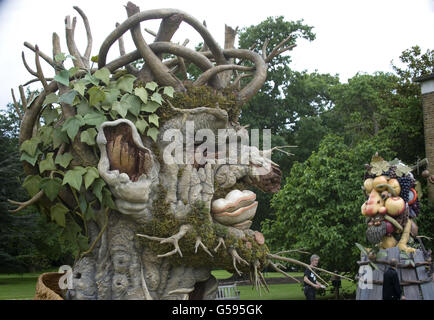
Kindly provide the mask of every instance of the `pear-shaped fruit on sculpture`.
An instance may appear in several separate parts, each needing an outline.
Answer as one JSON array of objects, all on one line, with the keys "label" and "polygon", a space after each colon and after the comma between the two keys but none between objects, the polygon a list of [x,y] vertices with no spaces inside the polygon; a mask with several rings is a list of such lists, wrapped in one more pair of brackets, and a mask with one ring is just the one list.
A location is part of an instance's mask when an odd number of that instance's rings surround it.
[{"label": "pear-shaped fruit on sculpture", "polygon": [[373,187],[373,180],[375,179],[371,178],[369,178],[364,181],[364,188],[367,194],[368,194],[372,191]]},{"label": "pear-shaped fruit on sculpture", "polygon": [[384,185],[388,183],[388,180],[386,176],[379,176],[375,178],[374,178],[372,183],[374,188],[378,191],[380,192],[383,191],[387,189],[387,187],[385,186],[377,187],[380,185]]},{"label": "pear-shaped fruit on sculpture", "polygon": [[377,214],[379,212],[380,208],[384,206],[384,200],[382,199],[380,194],[374,188],[370,193],[368,200],[361,206],[362,215],[367,216],[373,216]]},{"label": "pear-shaped fruit on sculpture", "polygon": [[391,197],[387,199],[385,203],[385,207],[387,208],[387,213],[392,216],[398,216],[404,212],[405,208],[405,204],[404,200],[400,197]]},{"label": "pear-shaped fruit on sculpture", "polygon": [[399,195],[401,191],[401,188],[399,183],[397,179],[396,179],[393,178],[389,180],[388,183],[393,189],[395,191],[396,195]]}]

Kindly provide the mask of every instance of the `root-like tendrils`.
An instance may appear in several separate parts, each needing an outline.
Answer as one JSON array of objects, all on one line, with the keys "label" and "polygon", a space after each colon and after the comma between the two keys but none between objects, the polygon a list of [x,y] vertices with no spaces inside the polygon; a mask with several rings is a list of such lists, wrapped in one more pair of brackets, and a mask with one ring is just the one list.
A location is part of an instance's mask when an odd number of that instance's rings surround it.
[{"label": "root-like tendrils", "polygon": [[212,257],[213,257],[213,256],[206,246],[205,246],[201,240],[201,237],[197,237],[196,239],[195,248],[195,252],[196,254],[199,246],[202,247],[203,250]]},{"label": "root-like tendrils", "polygon": [[180,256],[183,257],[182,253],[179,246],[178,241],[188,233],[190,231],[194,228],[190,225],[182,225],[179,230],[176,234],[171,236],[168,238],[164,238],[151,236],[140,234],[135,234],[138,236],[146,238],[150,240],[156,241],[160,241],[161,244],[168,243],[172,243],[175,248],[171,251],[161,255],[158,255],[159,258],[170,256],[179,253]]},{"label": "root-like tendrils", "polygon": [[260,262],[256,259],[253,265],[253,270],[249,273],[251,273],[250,281],[252,282],[254,288],[258,291],[260,296],[261,296],[261,292],[262,288],[266,289],[270,293],[269,288],[266,282],[265,278],[260,270],[260,266],[261,266]]},{"label": "root-like tendrils", "polygon": [[285,253],[290,253],[294,252],[304,254],[312,254],[309,252],[303,250],[306,250],[302,248],[300,249],[296,249],[286,250],[275,253],[277,255],[279,255]]},{"label": "root-like tendrils", "polygon": [[218,244],[214,249],[215,252],[217,252],[220,246],[223,245],[223,246],[226,250],[226,246],[223,238],[221,237],[219,237],[218,240]]},{"label": "root-like tendrils", "polygon": [[314,273],[317,278],[323,282],[325,286],[329,286],[318,274],[313,271],[313,269],[323,272],[346,279],[346,280],[353,281],[353,279],[337,274],[321,268],[315,267],[313,267],[295,259],[284,257],[274,254],[267,254],[268,259],[273,259],[287,262],[299,265],[304,267],[307,268]]},{"label": "root-like tendrils", "polygon": [[13,210],[9,210],[9,212],[13,212],[14,213],[18,212],[31,205],[34,204],[41,199],[44,194],[43,190],[41,190],[36,194],[29,200],[25,202],[20,202],[8,199],[8,202],[12,203],[10,204],[18,205],[18,208],[17,208]]},{"label": "root-like tendrils", "polygon": [[233,267],[234,265],[235,270],[240,277],[242,274],[238,269],[236,265],[238,261],[238,263],[243,263],[248,266],[249,264],[246,260],[242,259],[234,248],[230,248],[229,247],[228,252],[232,257],[233,263]]},{"label": "root-like tendrils", "polygon": [[282,267],[284,267],[280,264],[275,264],[271,262],[269,262],[269,264],[275,271],[280,273],[289,278],[297,282],[298,283],[300,283],[300,281],[294,277],[290,276],[289,274],[279,268],[279,266]]},{"label": "root-like tendrils", "polygon": [[325,286],[328,286],[327,282],[320,277],[312,268],[319,269],[315,267],[312,267],[300,261],[290,258],[283,257],[276,255],[271,254],[267,254],[267,257],[274,259],[288,262],[300,265],[304,267],[309,269],[320,281],[322,281]]}]

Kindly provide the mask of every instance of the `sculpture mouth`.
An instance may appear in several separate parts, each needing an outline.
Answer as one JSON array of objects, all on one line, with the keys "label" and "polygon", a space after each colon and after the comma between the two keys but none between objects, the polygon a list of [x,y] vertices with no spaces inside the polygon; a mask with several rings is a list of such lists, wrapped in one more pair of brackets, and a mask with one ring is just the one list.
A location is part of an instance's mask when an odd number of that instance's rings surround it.
[{"label": "sculpture mouth", "polygon": [[104,138],[105,149],[109,164],[109,171],[117,171],[121,174],[124,173],[128,175],[130,181],[135,182],[144,174],[148,174],[152,159],[151,153],[142,145],[140,137],[134,125],[125,120],[120,122],[116,121],[111,123],[106,123],[106,125],[101,128]]},{"label": "sculpture mouth", "polygon": [[256,200],[256,194],[249,190],[242,191],[235,189],[230,192],[223,198],[218,199],[212,202],[211,212],[215,221],[221,224],[244,230],[249,228],[252,224],[252,220],[255,215],[258,204]]}]

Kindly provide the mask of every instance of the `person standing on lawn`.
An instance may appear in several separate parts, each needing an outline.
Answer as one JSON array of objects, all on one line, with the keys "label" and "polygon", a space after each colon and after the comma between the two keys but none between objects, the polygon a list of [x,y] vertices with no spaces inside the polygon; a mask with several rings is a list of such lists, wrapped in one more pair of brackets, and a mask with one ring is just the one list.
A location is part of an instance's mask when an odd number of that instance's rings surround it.
[{"label": "person standing on lawn", "polygon": [[[315,300],[315,294],[316,294],[315,290],[321,288],[321,285],[317,282],[315,274],[308,268],[307,267],[304,273],[304,293],[306,297],[307,300]],[[317,267],[319,262],[319,256],[315,254],[311,256],[310,261],[310,267]]]}]

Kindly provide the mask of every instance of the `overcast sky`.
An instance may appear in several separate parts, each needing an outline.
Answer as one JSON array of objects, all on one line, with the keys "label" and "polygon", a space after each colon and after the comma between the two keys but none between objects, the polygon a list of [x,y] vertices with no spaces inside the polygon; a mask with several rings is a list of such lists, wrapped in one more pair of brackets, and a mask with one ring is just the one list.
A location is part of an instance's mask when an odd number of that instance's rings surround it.
[{"label": "overcast sky", "polygon": [[[303,19],[306,24],[313,26],[317,37],[313,42],[300,41],[292,53],[293,60],[292,68],[296,70],[318,71],[324,73],[339,74],[342,82],[360,72],[391,71],[391,60],[398,61],[401,51],[418,44],[423,50],[434,49],[434,0],[366,0],[362,1],[344,0],[287,0],[247,1],[223,0],[213,1],[173,0],[151,1],[134,0],[141,10],[161,8],[175,8],[185,11],[201,21],[206,20],[208,28],[219,43],[223,46],[225,24],[235,27],[244,27],[257,24],[270,16],[284,16],[286,20],[296,20]],[[101,43],[114,28],[116,22],[123,22],[126,18],[125,5],[127,1],[111,0],[77,0],[73,1],[57,0],[0,0],[0,109],[11,101],[10,88],[16,88],[33,77],[25,70],[21,60],[21,51],[25,52],[28,63],[34,68],[34,54],[22,45],[26,41],[38,45],[41,51],[49,55],[52,51],[51,38],[53,32],[57,32],[61,37],[62,51],[66,53],[66,44],[64,34],[64,19],[66,15],[79,16],[72,7],[76,5],[85,11],[90,21],[94,42],[92,55],[97,55]],[[201,40],[190,27],[183,24],[174,36],[174,41],[183,42],[185,38],[190,39],[189,47],[193,48]],[[82,22],[79,17],[75,37],[79,47],[83,53],[86,46],[86,38]],[[157,31],[159,23],[154,21],[142,23],[142,28],[146,27]],[[117,57],[118,49],[116,44],[110,51],[109,60]],[[47,77],[53,75],[52,69],[45,67]],[[132,42],[127,40],[127,48],[133,49]],[[151,36],[145,34],[146,41],[151,41]]]}]

